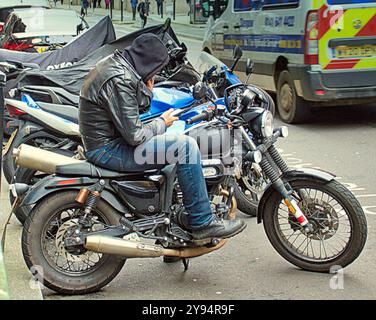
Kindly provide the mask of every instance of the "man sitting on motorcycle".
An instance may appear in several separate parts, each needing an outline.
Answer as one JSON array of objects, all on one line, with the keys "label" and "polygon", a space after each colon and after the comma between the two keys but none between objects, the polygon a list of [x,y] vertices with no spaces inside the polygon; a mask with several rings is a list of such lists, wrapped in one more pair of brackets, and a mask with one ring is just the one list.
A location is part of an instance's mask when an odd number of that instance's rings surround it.
[{"label": "man sitting on motorcycle", "polygon": [[171,114],[172,110],[163,113],[161,117],[147,124],[143,124],[138,114],[149,109],[152,98],[152,92],[154,84],[154,76],[164,68],[169,62],[168,50],[160,39],[155,34],[147,33],[136,38],[133,43],[122,52],[117,51],[112,55],[100,61],[87,77],[81,90],[79,106],[79,126],[88,160],[96,165],[116,171],[138,172],[146,170],[162,168],[168,164],[177,164],[177,170],[178,180],[183,194],[185,210],[187,211],[192,235],[195,239],[226,238],[236,235],[245,228],[245,223],[241,219],[229,220],[222,220],[212,213],[211,207],[201,166],[201,156],[197,143],[193,138],[183,135],[172,135],[164,134],[166,130],[177,118]]}]

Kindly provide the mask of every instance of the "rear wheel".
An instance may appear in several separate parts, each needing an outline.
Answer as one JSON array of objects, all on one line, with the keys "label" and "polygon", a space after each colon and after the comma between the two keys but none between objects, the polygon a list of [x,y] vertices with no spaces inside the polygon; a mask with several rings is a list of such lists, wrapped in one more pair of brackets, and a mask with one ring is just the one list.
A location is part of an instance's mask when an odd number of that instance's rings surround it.
[{"label": "rear wheel", "polygon": [[317,272],[330,272],[332,267],[337,266],[344,268],[355,260],[360,254],[365,244],[367,236],[367,224],[365,215],[359,203],[352,193],[335,180],[325,184],[308,180],[298,180],[290,183],[300,207],[313,227],[314,231],[310,233],[305,232],[294,216],[290,214],[279,192],[274,192],[268,200],[265,209],[263,222],[266,233],[271,243],[280,255],[293,264],[305,270]]},{"label": "rear wheel", "polygon": [[304,100],[300,97],[298,95],[296,91],[293,79],[289,71],[285,70],[280,73],[277,84],[277,106],[280,117],[284,122],[292,124],[302,123],[308,120],[311,111],[310,107],[309,102]]},{"label": "rear wheel", "polygon": [[[111,281],[121,270],[125,261],[117,256],[93,252],[83,249],[75,254],[67,251],[64,244],[65,236],[77,225],[79,208],[75,198],[78,191],[62,191],[49,196],[36,205],[25,222],[22,237],[22,249],[24,258],[28,267],[38,266],[42,272],[37,276],[43,279],[43,285],[61,294],[86,294],[99,290]],[[118,225],[120,217],[105,201],[100,200],[96,208],[92,213],[97,220],[91,229],[98,230],[107,225]]]}]

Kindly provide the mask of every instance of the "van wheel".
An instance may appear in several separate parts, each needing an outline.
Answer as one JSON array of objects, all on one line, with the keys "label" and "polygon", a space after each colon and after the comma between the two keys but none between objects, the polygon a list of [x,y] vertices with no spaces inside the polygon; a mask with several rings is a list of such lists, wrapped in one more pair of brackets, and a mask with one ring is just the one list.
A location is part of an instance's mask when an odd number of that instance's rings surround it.
[{"label": "van wheel", "polygon": [[286,70],[281,72],[278,79],[277,88],[277,106],[280,117],[283,121],[290,124],[301,123],[305,122],[309,118],[310,114],[310,107],[309,102],[304,100],[297,95],[293,80],[291,74]]}]

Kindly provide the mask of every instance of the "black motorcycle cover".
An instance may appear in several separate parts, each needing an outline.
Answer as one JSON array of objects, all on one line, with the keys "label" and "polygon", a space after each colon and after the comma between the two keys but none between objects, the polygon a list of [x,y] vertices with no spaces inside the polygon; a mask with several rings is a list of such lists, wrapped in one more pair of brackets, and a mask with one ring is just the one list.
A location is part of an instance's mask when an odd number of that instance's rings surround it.
[{"label": "black motorcycle cover", "polygon": [[159,35],[165,43],[169,40],[173,40],[178,46],[180,43],[171,27],[169,23],[164,24],[150,27],[133,32],[107,44],[89,54],[83,59],[70,67],[60,69],[46,70],[32,70],[21,73],[17,78],[8,82],[6,88],[6,92],[13,88],[19,88],[28,85],[38,85],[56,87],[61,87],[73,94],[78,95],[82,86],[85,77],[98,61],[106,57],[111,54],[116,50],[122,50],[127,46],[131,45],[134,39],[138,37],[141,34],[150,32]]},{"label": "black motorcycle cover", "polygon": [[92,52],[106,44],[116,39],[115,29],[109,16],[106,16],[85,32],[76,37],[62,48],[52,51],[48,51],[41,53],[35,53],[23,52],[0,49],[0,61],[11,61],[25,63],[32,63],[37,64],[40,68],[40,70],[47,70],[58,69],[71,66],[82,59],[87,56],[88,52]]}]

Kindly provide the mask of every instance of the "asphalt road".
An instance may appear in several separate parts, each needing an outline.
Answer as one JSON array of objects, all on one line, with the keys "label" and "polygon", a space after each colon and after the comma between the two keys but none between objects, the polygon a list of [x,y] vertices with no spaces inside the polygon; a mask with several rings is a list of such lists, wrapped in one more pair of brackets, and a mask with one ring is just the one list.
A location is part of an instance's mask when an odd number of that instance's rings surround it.
[{"label": "asphalt road", "polygon": [[[376,231],[376,188],[375,181],[376,163],[375,134],[376,126],[376,106],[357,106],[351,107],[324,108],[315,110],[310,123],[298,126],[290,126],[290,137],[279,142],[278,147],[283,150],[284,156],[288,163],[293,166],[318,167],[332,172],[356,194],[367,214],[369,233],[367,244],[360,258],[343,271],[343,288],[335,289],[331,288],[330,283],[335,283],[334,275],[305,272],[294,267],[277,254],[269,242],[263,230],[263,226],[256,223],[255,219],[240,215],[246,220],[248,227],[243,233],[233,239],[221,250],[202,257],[191,260],[190,269],[184,273],[182,263],[164,264],[161,258],[128,260],[123,269],[115,280],[98,293],[85,296],[66,297],[57,295],[48,290],[44,291],[45,299],[167,299],[348,299],[376,299],[375,243]],[[200,41],[183,39],[188,46],[190,59],[196,59],[200,49]],[[119,36],[134,29],[128,26],[121,26],[116,28]]]}]

